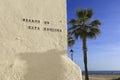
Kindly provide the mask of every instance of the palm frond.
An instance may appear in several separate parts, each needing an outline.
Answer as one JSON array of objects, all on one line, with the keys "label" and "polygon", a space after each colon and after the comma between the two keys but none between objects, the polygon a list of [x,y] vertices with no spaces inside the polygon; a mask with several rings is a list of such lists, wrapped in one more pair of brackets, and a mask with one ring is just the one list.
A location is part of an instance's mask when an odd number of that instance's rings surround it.
[{"label": "palm frond", "polygon": [[72,31],[72,35],[74,35],[75,39],[78,39],[79,37],[82,38],[82,33],[83,35],[81,28],[79,28],[77,29]]},{"label": "palm frond", "polygon": [[70,31],[69,33],[68,31],[68,46],[71,47],[75,44],[75,40],[73,38]]},{"label": "palm frond", "polygon": [[72,19],[69,23],[73,25],[79,25],[80,22],[78,20]]},{"label": "palm frond", "polygon": [[91,38],[96,38],[96,34],[93,32],[87,32],[87,38],[93,39]]},{"label": "palm frond", "polygon": [[71,37],[72,33],[68,31],[67,38]]},{"label": "palm frond", "polygon": [[86,11],[86,15],[88,19],[92,18],[93,14],[93,13],[92,9],[87,9]]},{"label": "palm frond", "polygon": [[73,26],[67,29],[69,30],[67,31],[74,30],[79,26],[75,25],[72,25]]},{"label": "palm frond", "polygon": [[80,11],[80,9],[76,11],[76,15],[77,15],[79,21],[82,22],[86,22],[90,19],[92,18],[93,13],[92,9],[81,9]]},{"label": "palm frond", "polygon": [[76,12],[77,18],[79,19],[83,19],[85,12],[86,11],[78,9]]},{"label": "palm frond", "polygon": [[97,26],[102,24],[101,23],[99,20],[95,20],[91,22],[90,25],[94,27],[94,26],[99,27]]},{"label": "palm frond", "polygon": [[89,29],[85,32],[87,32],[87,38],[96,38],[97,35],[101,33],[100,29],[97,27],[91,27],[91,26],[87,28]]},{"label": "palm frond", "polygon": [[68,46],[71,47],[75,44],[75,40],[71,37],[72,38],[69,38],[68,42]]},{"label": "palm frond", "polygon": [[91,29],[90,27],[90,32],[92,32],[96,34],[97,35],[101,33],[100,29],[96,27],[92,27]]}]

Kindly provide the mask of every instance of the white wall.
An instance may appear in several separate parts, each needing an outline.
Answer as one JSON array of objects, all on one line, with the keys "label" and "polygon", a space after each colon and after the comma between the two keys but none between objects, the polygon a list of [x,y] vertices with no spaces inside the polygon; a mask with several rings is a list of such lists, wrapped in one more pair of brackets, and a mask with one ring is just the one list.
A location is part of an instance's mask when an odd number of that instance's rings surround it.
[{"label": "white wall", "polygon": [[[77,80],[81,78],[81,74],[78,67],[70,60],[67,57],[67,38],[66,17],[66,0],[0,0],[0,80]],[[23,21],[23,19],[33,20],[33,22],[31,21]],[[44,28],[50,28],[53,30],[44,30]],[[45,24],[45,21],[49,22],[49,24]],[[29,26],[34,26],[29,28]],[[40,23],[38,21],[39,19]],[[34,21],[37,20],[36,22]]]}]

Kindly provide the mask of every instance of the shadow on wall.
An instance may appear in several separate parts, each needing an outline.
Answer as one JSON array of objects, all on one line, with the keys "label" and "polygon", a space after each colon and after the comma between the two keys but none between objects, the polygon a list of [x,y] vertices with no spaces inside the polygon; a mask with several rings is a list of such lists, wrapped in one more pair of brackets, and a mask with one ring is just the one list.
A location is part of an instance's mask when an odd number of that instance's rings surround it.
[{"label": "shadow on wall", "polygon": [[51,50],[43,53],[24,53],[20,54],[20,57],[21,59],[26,61],[27,67],[26,75],[24,76],[25,80],[63,80],[64,78],[64,66],[62,65],[63,63],[62,59],[62,55],[66,53],[66,51]]}]

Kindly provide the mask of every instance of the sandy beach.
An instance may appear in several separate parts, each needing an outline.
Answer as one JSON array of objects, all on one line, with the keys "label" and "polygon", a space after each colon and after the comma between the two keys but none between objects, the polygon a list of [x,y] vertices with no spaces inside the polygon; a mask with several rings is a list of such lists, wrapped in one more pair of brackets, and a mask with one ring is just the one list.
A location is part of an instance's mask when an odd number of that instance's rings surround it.
[{"label": "sandy beach", "polygon": [[[89,75],[89,80],[110,80],[115,79],[119,77],[120,77],[120,73],[119,75],[117,74],[112,74],[114,75],[110,74],[111,75],[103,74],[105,75],[99,74],[100,75],[92,74],[94,75]],[[86,80],[84,78],[84,74],[83,76],[83,80]]]}]

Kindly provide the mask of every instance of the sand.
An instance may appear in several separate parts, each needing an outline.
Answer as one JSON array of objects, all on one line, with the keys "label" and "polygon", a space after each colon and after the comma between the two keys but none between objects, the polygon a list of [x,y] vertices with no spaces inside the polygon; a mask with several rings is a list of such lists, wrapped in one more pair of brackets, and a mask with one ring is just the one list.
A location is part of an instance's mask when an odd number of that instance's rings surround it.
[{"label": "sand", "polygon": [[[110,80],[115,79],[119,77],[120,77],[120,73],[119,75],[115,74],[111,75],[113,74],[109,75],[105,74],[105,75],[100,74],[98,75],[92,74],[94,75],[89,75],[89,80]],[[84,74],[83,76],[83,80],[86,80],[84,78]]]}]

